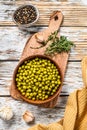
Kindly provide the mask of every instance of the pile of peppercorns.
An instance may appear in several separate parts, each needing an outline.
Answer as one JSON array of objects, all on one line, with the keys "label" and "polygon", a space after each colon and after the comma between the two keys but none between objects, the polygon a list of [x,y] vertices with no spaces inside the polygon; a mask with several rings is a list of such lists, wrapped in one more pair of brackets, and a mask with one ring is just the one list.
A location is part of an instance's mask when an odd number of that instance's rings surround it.
[{"label": "pile of peppercorns", "polygon": [[14,16],[14,20],[19,24],[28,24],[34,22],[37,18],[37,13],[35,7],[34,7],[31,5],[26,5],[22,7],[21,7],[15,11]]}]

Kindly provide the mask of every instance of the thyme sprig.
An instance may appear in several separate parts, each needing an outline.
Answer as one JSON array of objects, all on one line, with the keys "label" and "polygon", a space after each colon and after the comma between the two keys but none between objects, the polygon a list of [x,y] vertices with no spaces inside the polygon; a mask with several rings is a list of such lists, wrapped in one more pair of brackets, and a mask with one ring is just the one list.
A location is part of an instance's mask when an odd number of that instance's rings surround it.
[{"label": "thyme sprig", "polygon": [[75,46],[73,42],[68,40],[67,39],[65,36],[60,36],[60,38],[58,38],[57,33],[58,35],[58,31],[55,31],[55,32],[51,34],[48,38],[50,41],[51,39],[51,44],[46,48],[45,53],[47,55],[51,55],[55,53],[69,52],[71,49],[71,47]]},{"label": "thyme sprig", "polygon": [[73,42],[72,42],[68,40],[67,39],[65,36],[61,36],[60,38],[53,39],[53,42],[46,48],[45,53],[46,54],[50,55],[51,54],[65,52],[69,52],[70,51],[72,46],[74,46]]},{"label": "thyme sprig", "polygon": [[49,46],[46,48],[45,53],[47,55],[52,55],[56,53],[69,52],[71,49],[71,47],[75,46],[73,42],[68,40],[65,36],[60,36],[60,38],[58,38],[57,34],[58,36],[58,31],[59,30],[55,31],[49,35],[47,40],[42,42],[41,44],[40,42],[41,46],[34,48],[30,47],[33,49],[38,49],[44,46],[50,41],[51,42]]}]

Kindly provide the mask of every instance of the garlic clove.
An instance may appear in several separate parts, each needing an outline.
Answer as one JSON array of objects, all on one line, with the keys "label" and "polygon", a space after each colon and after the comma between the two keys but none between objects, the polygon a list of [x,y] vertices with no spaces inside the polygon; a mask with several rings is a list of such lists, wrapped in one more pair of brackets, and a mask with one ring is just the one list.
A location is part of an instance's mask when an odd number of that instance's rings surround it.
[{"label": "garlic clove", "polygon": [[23,119],[24,119],[26,123],[30,123],[34,121],[35,117],[34,116],[31,112],[27,110],[27,112],[26,110],[24,114],[23,115]]},{"label": "garlic clove", "polygon": [[13,112],[11,107],[7,106],[2,106],[4,107],[0,108],[0,118],[6,121],[10,120],[13,116]]},{"label": "garlic clove", "polygon": [[35,35],[36,41],[40,43],[44,42],[44,40],[43,33],[41,31],[40,33],[36,33]]}]

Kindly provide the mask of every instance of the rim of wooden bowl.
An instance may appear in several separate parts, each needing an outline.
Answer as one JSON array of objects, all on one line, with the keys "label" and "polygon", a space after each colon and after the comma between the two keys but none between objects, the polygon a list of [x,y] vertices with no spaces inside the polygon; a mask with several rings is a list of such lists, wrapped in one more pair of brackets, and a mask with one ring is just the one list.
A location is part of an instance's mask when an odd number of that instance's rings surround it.
[{"label": "rim of wooden bowl", "polygon": [[[30,56],[20,61],[16,68],[15,68],[13,76],[13,83],[17,92],[23,100],[27,101],[28,103],[40,105],[41,104],[47,103],[51,101],[57,97],[58,97],[58,96],[60,92],[62,87],[63,79],[60,69],[58,65],[54,60],[47,56],[43,55],[34,55]],[[16,77],[16,76],[18,69],[24,62],[25,61],[27,60],[37,58],[35,57],[41,58],[48,59],[55,64],[58,70],[61,77],[61,83],[58,89],[54,94],[55,95],[50,96],[48,99],[44,100],[36,100],[34,101],[27,98],[22,95],[17,88],[15,79]]]}]

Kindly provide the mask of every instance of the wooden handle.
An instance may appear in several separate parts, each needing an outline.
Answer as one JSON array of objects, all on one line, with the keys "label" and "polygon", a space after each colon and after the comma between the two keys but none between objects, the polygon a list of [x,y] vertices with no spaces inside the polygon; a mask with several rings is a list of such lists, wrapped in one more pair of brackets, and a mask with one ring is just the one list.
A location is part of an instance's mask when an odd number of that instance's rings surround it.
[{"label": "wooden handle", "polygon": [[87,87],[87,56],[85,56],[82,61],[82,76],[85,87]]},{"label": "wooden handle", "polygon": [[[44,30],[40,32],[36,33],[29,38],[25,46],[20,60],[18,65],[20,64],[21,60],[23,60],[28,57],[35,55],[40,55],[44,56],[44,53],[47,47],[49,46],[50,42],[48,44],[41,48],[37,49],[31,49],[31,47],[36,47],[40,46],[40,42],[39,44],[36,38],[37,33],[39,36],[39,40],[41,37],[41,41],[43,38],[43,41],[46,41],[48,38],[50,34],[59,29],[60,26],[63,20],[63,16],[61,12],[59,11],[55,11],[55,13],[54,11],[50,17],[49,26],[49,27]],[[47,100],[41,103],[40,102],[38,103],[31,101],[27,99],[18,93],[15,83],[15,77],[16,71],[14,71],[13,80],[11,87],[11,96],[14,98],[19,100],[20,98],[23,99],[29,103],[31,103],[35,105],[39,105],[45,107],[54,107],[56,105],[58,97],[59,97],[59,92],[60,94],[62,87],[62,83],[61,86],[59,88],[57,93],[52,98],[51,96],[51,100]],[[56,62],[57,66],[58,65],[61,72],[61,76],[63,80],[64,79],[64,75],[66,68],[68,59],[68,55],[70,54],[67,53],[60,53],[62,54],[57,54],[52,57],[49,57],[53,59],[52,60]]]},{"label": "wooden handle", "polygon": [[58,30],[60,26],[62,23],[63,19],[63,15],[61,11],[54,11],[50,17],[49,26],[50,31],[53,32],[56,30]]}]

